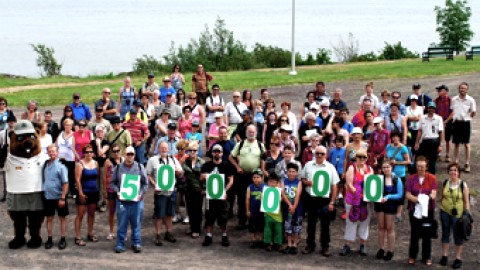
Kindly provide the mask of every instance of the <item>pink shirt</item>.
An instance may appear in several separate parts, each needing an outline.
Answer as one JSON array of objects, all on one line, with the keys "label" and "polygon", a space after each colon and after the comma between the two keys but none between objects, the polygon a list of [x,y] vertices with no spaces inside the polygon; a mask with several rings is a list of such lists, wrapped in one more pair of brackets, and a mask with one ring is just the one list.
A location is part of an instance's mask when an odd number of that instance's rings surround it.
[{"label": "pink shirt", "polygon": [[83,157],[83,147],[91,142],[91,131],[86,129],[84,131],[84,135],[82,136],[79,130],[75,131],[73,134],[75,141],[75,149],[77,152],[81,160]]}]

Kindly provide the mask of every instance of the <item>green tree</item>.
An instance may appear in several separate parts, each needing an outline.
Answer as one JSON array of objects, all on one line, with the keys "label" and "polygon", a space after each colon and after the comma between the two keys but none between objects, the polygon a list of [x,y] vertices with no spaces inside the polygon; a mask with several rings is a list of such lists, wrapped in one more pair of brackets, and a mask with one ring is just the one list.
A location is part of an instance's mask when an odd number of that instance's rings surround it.
[{"label": "green tree", "polygon": [[409,58],[418,58],[419,54],[416,52],[412,52],[405,47],[403,47],[400,41],[398,43],[394,44],[390,44],[386,42],[385,41],[385,46],[380,53],[379,57],[378,58],[380,59],[391,60]]},{"label": "green tree", "polygon": [[38,55],[36,60],[37,66],[41,68],[44,71],[41,71],[41,77],[45,76],[50,77],[60,75],[61,73],[62,64],[59,64],[54,55],[55,51],[52,47],[48,47],[43,44],[30,44],[34,50]]},{"label": "green tree", "polygon": [[471,8],[467,6],[467,0],[458,0],[454,1],[450,0],[446,0],[444,8],[437,6],[435,7],[437,28],[436,29],[440,36],[440,45],[449,45],[454,47],[457,55],[460,51],[464,51],[468,45],[469,42],[473,36],[473,31],[471,30],[469,21],[472,14]]}]

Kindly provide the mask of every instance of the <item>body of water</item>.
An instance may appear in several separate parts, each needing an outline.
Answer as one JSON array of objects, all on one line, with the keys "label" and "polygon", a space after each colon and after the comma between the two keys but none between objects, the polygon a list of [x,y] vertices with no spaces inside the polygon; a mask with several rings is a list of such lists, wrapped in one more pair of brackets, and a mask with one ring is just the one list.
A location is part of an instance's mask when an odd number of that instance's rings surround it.
[{"label": "body of water", "polygon": [[[35,64],[36,56],[29,44],[42,43],[55,48],[57,57],[64,65],[62,70],[63,74],[76,75],[114,73],[131,70],[134,59],[146,54],[160,57],[167,54],[173,40],[177,46],[187,44],[191,38],[197,39],[207,23],[211,30],[217,17],[225,20],[227,29],[232,30],[236,39],[246,43],[250,49],[256,42],[291,49],[291,0],[242,0],[238,1],[210,0],[201,1],[193,0],[162,1],[148,0],[84,0],[80,1],[54,0],[0,0],[0,73],[6,73],[38,77],[39,71]],[[401,1],[387,0],[329,0],[296,0],[296,51],[304,55],[308,52],[315,53],[318,47],[330,49],[339,43],[340,37],[347,41],[348,33],[353,33],[359,41],[361,52],[379,51],[387,42],[391,44],[399,41],[410,50],[422,52],[433,42],[438,42],[435,20],[434,5],[444,5],[444,0],[405,0]],[[480,29],[480,1],[469,2],[473,12],[471,22],[473,31]],[[480,34],[475,34],[471,44],[480,44]]]}]

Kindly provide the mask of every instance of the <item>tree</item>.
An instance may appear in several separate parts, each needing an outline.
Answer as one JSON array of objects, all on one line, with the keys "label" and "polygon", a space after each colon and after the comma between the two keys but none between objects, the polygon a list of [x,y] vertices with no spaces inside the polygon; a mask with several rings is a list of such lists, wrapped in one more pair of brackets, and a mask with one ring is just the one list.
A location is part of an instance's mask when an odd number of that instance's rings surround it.
[{"label": "tree", "polygon": [[468,45],[468,43],[473,36],[473,31],[471,30],[469,21],[472,14],[471,8],[467,6],[467,0],[456,0],[455,2],[451,0],[446,0],[444,9],[438,6],[435,7],[437,28],[436,29],[440,36],[440,45],[448,45],[453,46],[457,56],[460,51],[464,51]]},{"label": "tree", "polygon": [[352,33],[349,33],[347,42],[346,40],[345,42],[341,36],[337,46],[332,45],[334,53],[340,62],[350,62],[358,55],[359,49],[359,42]]},{"label": "tree", "polygon": [[35,45],[34,44],[30,44],[34,50],[38,55],[36,62],[37,62],[37,66],[44,70],[41,73],[41,77],[45,76],[50,77],[60,75],[61,73],[62,64],[59,64],[54,55],[55,51],[54,49],[43,44],[39,44]]}]

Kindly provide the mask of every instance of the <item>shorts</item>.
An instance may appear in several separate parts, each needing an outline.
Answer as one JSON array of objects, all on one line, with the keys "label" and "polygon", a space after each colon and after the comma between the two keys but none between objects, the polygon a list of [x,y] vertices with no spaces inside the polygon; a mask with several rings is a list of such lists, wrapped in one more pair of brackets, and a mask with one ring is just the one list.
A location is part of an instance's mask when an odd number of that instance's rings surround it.
[{"label": "shorts", "polygon": [[248,229],[250,233],[263,233],[264,227],[264,219],[265,221],[264,214],[260,212],[253,215],[251,215],[248,221]]},{"label": "shorts", "polygon": [[176,199],[174,195],[173,194],[169,196],[161,195],[154,195],[154,211],[153,218],[156,219],[161,219],[167,216],[174,216],[175,214],[175,209]]},{"label": "shorts", "polygon": [[452,121],[451,121],[447,123],[444,128],[444,133],[445,141],[451,141],[452,137],[453,128],[453,124]]},{"label": "shorts", "polygon": [[107,198],[109,201],[112,200],[116,200],[117,198],[117,193],[115,192],[107,192]]},{"label": "shorts", "polygon": [[374,211],[377,212],[382,212],[385,214],[392,215],[396,215],[397,211],[399,205],[397,201],[388,201],[384,203],[374,203]]},{"label": "shorts", "polygon": [[56,211],[59,217],[64,217],[68,215],[69,215],[68,203],[66,199],[65,202],[65,206],[61,209],[58,205],[59,199],[54,199],[50,200],[45,198],[44,203],[44,215],[48,217],[56,215],[55,214]]},{"label": "shorts", "polygon": [[297,211],[292,215],[288,212],[284,212],[284,228],[285,234],[290,235],[294,234],[296,235],[300,235],[302,228],[302,224],[303,218],[302,214],[299,213],[299,211]]},{"label": "shorts", "polygon": [[470,121],[458,121],[458,120],[453,123],[453,127],[452,134],[453,135],[452,142],[455,144],[469,144],[470,142],[471,129],[471,125]]},{"label": "shorts", "polygon": [[216,221],[218,226],[222,228],[226,228],[227,223],[228,219],[229,204],[228,201],[220,200],[209,200],[208,202],[209,208],[205,213],[205,227],[210,227],[214,225],[215,221]]},{"label": "shorts", "polygon": [[441,239],[442,243],[447,244],[450,242],[450,235],[452,231],[455,245],[459,246],[463,245],[464,241],[463,237],[457,232],[456,228],[458,220],[459,219],[455,217],[450,215],[442,210],[440,212],[440,217],[442,229],[442,237]]},{"label": "shorts", "polygon": [[86,197],[86,201],[85,203],[81,203],[80,200],[80,196],[77,196],[75,200],[76,205],[84,205],[97,204],[99,200],[99,193],[98,191],[96,192],[84,192],[84,193]]}]

